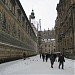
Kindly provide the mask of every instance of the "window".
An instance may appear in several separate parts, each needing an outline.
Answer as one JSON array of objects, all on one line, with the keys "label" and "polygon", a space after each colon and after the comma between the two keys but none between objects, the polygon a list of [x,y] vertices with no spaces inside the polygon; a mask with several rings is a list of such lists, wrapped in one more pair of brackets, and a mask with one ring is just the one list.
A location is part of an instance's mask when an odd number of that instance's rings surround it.
[{"label": "window", "polygon": [[18,16],[18,20],[21,21],[21,10],[19,9],[17,9]]},{"label": "window", "polygon": [[20,40],[20,29],[18,27],[18,37]]},{"label": "window", "polygon": [[2,30],[5,31],[6,27],[6,22],[5,13],[4,11],[3,19]]},{"label": "window", "polygon": [[46,48],[46,45],[45,46]]},{"label": "window", "polygon": [[0,21],[2,21],[2,13],[0,11]]},{"label": "window", "polygon": [[50,53],[50,48],[49,51]]},{"label": "window", "polygon": [[22,16],[22,26],[24,27],[25,18]]},{"label": "window", "polygon": [[26,32],[27,30],[27,21],[26,23]]},{"label": "window", "polygon": [[65,47],[66,45],[66,40],[65,42]]},{"label": "window", "polygon": [[13,13],[15,16],[15,6],[13,6]]}]

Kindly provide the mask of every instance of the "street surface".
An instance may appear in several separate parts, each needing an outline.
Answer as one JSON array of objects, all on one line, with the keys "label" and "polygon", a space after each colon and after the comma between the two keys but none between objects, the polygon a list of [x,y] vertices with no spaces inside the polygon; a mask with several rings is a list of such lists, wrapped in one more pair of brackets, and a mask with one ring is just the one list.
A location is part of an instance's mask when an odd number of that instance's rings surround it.
[{"label": "street surface", "polygon": [[8,62],[1,64],[0,65],[0,75],[75,75],[75,60],[67,59],[65,57],[64,71],[63,69],[59,69],[58,66],[59,63],[56,61],[55,60],[54,66],[52,69],[50,66],[50,61],[48,58],[48,62],[44,61],[46,62],[41,61],[43,60],[39,58],[41,57],[38,55],[36,56],[35,56],[28,58],[25,60],[22,59],[14,61]]}]

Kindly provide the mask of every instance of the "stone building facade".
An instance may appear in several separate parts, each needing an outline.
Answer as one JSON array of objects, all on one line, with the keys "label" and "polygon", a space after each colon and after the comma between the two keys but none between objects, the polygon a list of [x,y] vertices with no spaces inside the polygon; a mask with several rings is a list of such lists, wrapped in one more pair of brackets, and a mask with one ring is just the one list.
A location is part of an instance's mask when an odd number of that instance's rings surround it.
[{"label": "stone building facade", "polygon": [[59,0],[59,4],[57,4],[57,9],[56,7],[57,11],[57,17],[55,23],[55,32],[56,46],[56,51],[60,51],[61,52],[65,55],[67,56],[65,57],[74,58],[75,54],[75,0],[68,0],[70,1],[66,0]]},{"label": "stone building facade", "polygon": [[[23,9],[23,8],[19,0],[0,0],[0,54],[1,52],[0,57],[4,56],[9,57],[10,57],[10,55],[13,55],[15,57],[16,55],[19,56],[21,55],[22,57],[23,52],[28,52],[28,54],[30,54],[36,52],[37,48],[37,38],[34,32],[32,26],[31,28],[31,24],[28,19],[24,10]],[[11,54],[10,53],[11,51]]]},{"label": "stone building facade", "polygon": [[54,40],[55,36],[55,30],[51,30],[47,29],[49,30],[39,31],[38,32],[38,49],[40,53],[51,53],[55,51],[55,38]]}]

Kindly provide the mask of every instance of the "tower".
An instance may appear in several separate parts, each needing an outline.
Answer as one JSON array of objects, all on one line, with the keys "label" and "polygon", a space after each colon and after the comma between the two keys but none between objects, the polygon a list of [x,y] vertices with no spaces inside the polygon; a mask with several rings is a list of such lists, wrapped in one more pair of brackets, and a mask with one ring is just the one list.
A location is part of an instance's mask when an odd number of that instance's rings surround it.
[{"label": "tower", "polygon": [[30,16],[29,14],[29,20],[33,29],[36,36],[37,36],[37,28],[35,18],[34,10],[33,9]]},{"label": "tower", "polygon": [[32,20],[36,19],[35,18],[34,10],[33,9],[30,16],[29,14],[29,19],[32,24]]}]

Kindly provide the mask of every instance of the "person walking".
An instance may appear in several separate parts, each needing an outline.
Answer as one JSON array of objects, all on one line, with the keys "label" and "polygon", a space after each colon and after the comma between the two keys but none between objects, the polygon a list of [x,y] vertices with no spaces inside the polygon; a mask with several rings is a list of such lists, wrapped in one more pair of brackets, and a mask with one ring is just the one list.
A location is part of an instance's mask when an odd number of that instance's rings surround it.
[{"label": "person walking", "polygon": [[55,62],[56,61],[57,55],[56,54],[52,54],[54,55]]},{"label": "person walking", "polygon": [[40,54],[40,60],[41,58],[41,52]]},{"label": "person walking", "polygon": [[63,55],[61,53],[60,56],[58,58],[59,66],[59,70],[61,65],[62,65],[62,69],[64,69],[64,64],[65,60]]},{"label": "person walking", "polygon": [[53,68],[53,66],[55,59],[53,54],[51,54],[50,59],[51,64],[51,68]]},{"label": "person walking", "polygon": [[48,53],[46,53],[46,63],[48,59]]},{"label": "person walking", "polygon": [[23,56],[24,61],[26,58],[26,53],[24,51]]},{"label": "person walking", "polygon": [[42,57],[44,63],[45,58],[45,54],[43,53],[42,52]]}]

